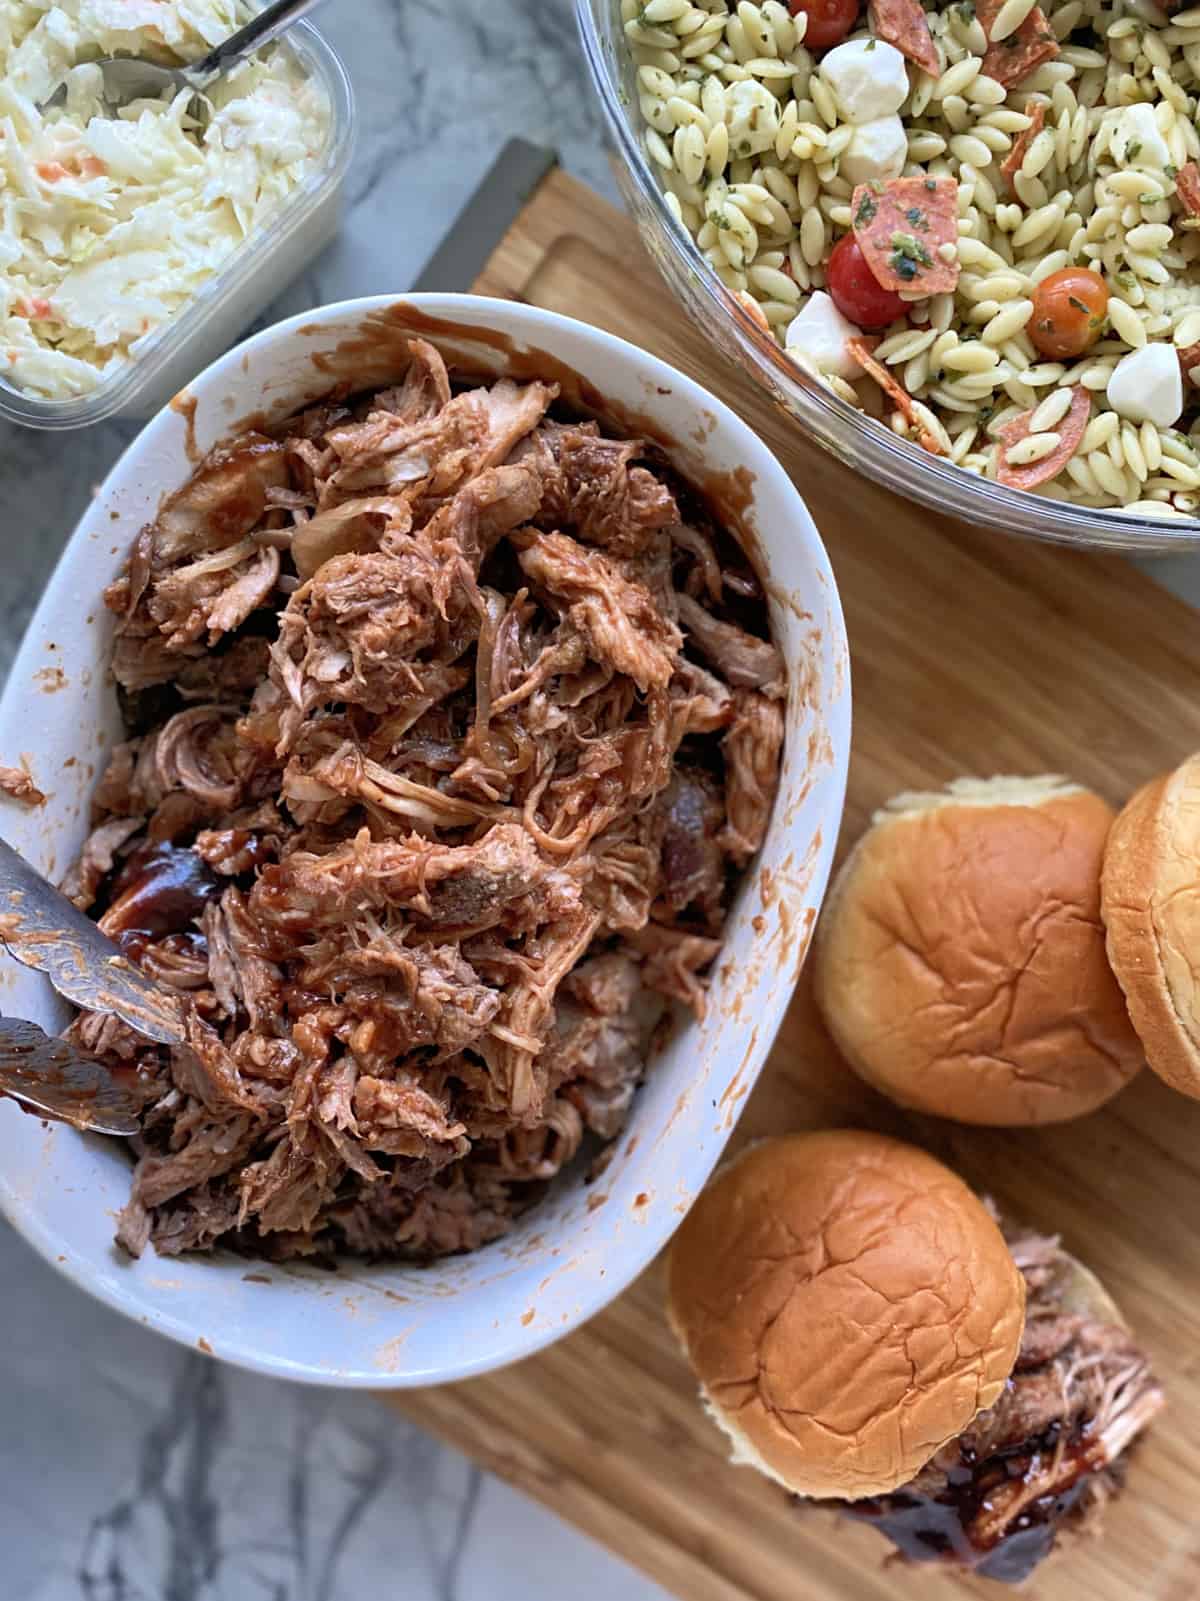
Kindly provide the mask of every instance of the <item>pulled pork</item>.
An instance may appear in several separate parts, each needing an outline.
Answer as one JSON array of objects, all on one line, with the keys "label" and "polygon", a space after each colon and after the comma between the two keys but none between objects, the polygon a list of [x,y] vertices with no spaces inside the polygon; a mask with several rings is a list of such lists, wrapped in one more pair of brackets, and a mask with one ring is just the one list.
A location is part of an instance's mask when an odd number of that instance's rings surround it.
[{"label": "pulled pork", "polygon": [[37,786],[28,772],[21,768],[0,765],[0,792],[31,807],[42,806],[45,802],[46,796]]},{"label": "pulled pork", "polygon": [[1054,1239],[1006,1229],[1010,1247],[1027,1287],[1026,1325],[1014,1371],[996,1405],[978,1416],[959,1438],[941,1450],[912,1482],[894,1494],[849,1504],[848,1514],[881,1527],[910,1561],[938,1561],[967,1567],[990,1579],[1019,1584],[1052,1549],[1060,1532],[1082,1526],[1121,1485],[1121,1454],[1163,1407],[1163,1396],[1146,1358],[1109,1305],[1091,1288],[1079,1294],[1079,1269]]},{"label": "pulled pork", "polygon": [[436,350],[415,340],[405,381],[366,398],[337,394],[270,432],[253,432],[212,453],[136,541],[126,570],[105,597],[118,618],[114,665],[129,730],[97,788],[95,829],[69,881],[70,893],[148,971],[182,995],[189,1021],[185,1047],[154,1046],[109,1019],[81,1016],[72,1036],[134,1090],[143,1109],[133,1193],[118,1230],[126,1248],[174,1253],[229,1245],[274,1257],[351,1253],[422,1258],[476,1247],[501,1235],[583,1145],[618,1135],[645,1069],[650,1036],[668,998],[701,1010],[736,874],[762,842],[778,780],[785,666],[766,636],[765,604],[741,552],[646,445],[548,414],[557,392],[543,383],[454,386]]}]

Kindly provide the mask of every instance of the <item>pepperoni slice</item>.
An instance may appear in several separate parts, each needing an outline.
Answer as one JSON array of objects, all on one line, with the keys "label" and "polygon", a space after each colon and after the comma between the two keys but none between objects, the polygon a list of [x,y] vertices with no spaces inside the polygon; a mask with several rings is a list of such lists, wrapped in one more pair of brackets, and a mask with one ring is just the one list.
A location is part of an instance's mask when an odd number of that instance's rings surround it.
[{"label": "pepperoni slice", "polygon": [[1177,354],[1180,364],[1183,380],[1195,387],[1200,387],[1200,384],[1193,375],[1200,366],[1200,343],[1182,347],[1177,347]]},{"label": "pepperoni slice", "polygon": [[976,15],[990,43],[982,64],[982,72],[1009,88],[1016,86],[1038,66],[1057,57],[1060,53],[1059,43],[1040,7],[1035,5],[1016,31],[994,44],[990,42],[990,32],[1004,0],[976,0]]},{"label": "pepperoni slice", "polygon": [[922,296],[954,291],[960,275],[957,255],[947,262],[942,256],[943,247],[958,243],[957,182],[953,178],[908,177],[883,182],[876,180],[856,187],[850,200],[853,232],[874,277],[885,289]]},{"label": "pepperoni slice", "polygon": [[1051,454],[1036,462],[1022,465],[1010,465],[1007,461],[1007,451],[1031,434],[1029,423],[1034,413],[1032,409],[1020,415],[1001,428],[998,446],[997,481],[1009,487],[1030,490],[1056,476],[1076,452],[1090,419],[1091,395],[1081,385],[1072,389],[1071,408],[1053,430],[1060,435],[1060,443]]},{"label": "pepperoni slice", "polygon": [[912,427],[917,430],[918,444],[934,455],[945,455],[944,450],[935,436],[926,429],[917,415],[913,399],[888,369],[874,358],[872,353],[878,341],[861,338],[853,338],[846,341],[846,347],[858,361],[868,375],[872,377],[890,398]]},{"label": "pepperoni slice", "polygon": [[905,57],[933,76],[939,76],[942,70],[940,61],[923,8],[918,0],[871,0],[870,12],[875,34],[898,49]]},{"label": "pepperoni slice", "polygon": [[1200,169],[1195,162],[1190,161],[1178,170],[1175,181],[1176,193],[1185,210],[1192,216],[1196,217],[1200,216]]},{"label": "pepperoni slice", "polygon": [[1000,170],[1011,191],[1015,192],[1014,180],[1034,140],[1045,125],[1045,105],[1038,101],[1032,108],[1025,108],[1032,119],[1030,127],[1018,135],[1009,154],[1001,164]]}]

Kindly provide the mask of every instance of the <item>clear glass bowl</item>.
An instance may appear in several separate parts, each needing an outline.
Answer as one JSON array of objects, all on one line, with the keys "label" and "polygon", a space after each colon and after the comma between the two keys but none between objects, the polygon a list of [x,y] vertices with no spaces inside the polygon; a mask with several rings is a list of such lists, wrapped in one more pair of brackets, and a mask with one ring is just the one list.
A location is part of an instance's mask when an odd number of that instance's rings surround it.
[{"label": "clear glass bowl", "polygon": [[720,283],[684,226],[671,215],[645,149],[632,60],[622,30],[619,0],[574,0],[585,55],[616,152],[618,182],[653,259],[692,317],[726,356],[761,383],[809,436],[859,474],[944,514],[1038,540],[1142,554],[1200,548],[1200,518],[1158,520],[1137,514],[1080,507],[1005,487],[962,470],[898,438],[887,427],[862,414],[798,370]]},{"label": "clear glass bowl", "polygon": [[21,425],[48,430],[73,430],[113,417],[149,418],[224,351],[335,236],[340,221],[344,184],[353,149],[356,119],[353,92],[340,58],[316,28],[303,21],[293,25],[281,47],[293,51],[305,72],[323,85],[331,108],[329,132],[320,160],[265,227],[252,234],[180,312],[155,331],[136,356],[86,395],[59,400],[44,400],[24,392],[0,377],[0,415]]}]

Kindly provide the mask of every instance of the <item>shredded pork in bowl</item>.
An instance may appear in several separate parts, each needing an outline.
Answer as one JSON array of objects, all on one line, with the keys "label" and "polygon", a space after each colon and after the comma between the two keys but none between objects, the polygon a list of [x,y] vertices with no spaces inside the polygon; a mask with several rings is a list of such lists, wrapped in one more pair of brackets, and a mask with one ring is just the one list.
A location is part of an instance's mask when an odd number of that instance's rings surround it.
[{"label": "shredded pork in bowl", "polygon": [[[780,1028],[828,881],[844,795],[850,720],[848,646],[832,569],[798,490],[750,426],[685,375],[650,354],[587,324],[514,301],[430,293],[325,306],[259,333],[202,373],[137,438],[90,502],[48,587],[0,699],[0,760],[19,766],[45,799],[41,806],[0,794],[0,833],[36,867],[61,882],[74,862],[94,879],[90,908],[100,917],[125,896],[125,927],[120,935],[152,970],[171,966],[197,1007],[192,1051],[163,1062],[154,1051],[118,1071],[142,1076],[145,1172],[184,1186],[146,1206],[147,1219],[129,1207],[133,1172],[128,1143],[47,1126],[0,1099],[0,1212],[47,1262],[108,1306],[194,1349],[291,1380],[370,1389],[436,1384],[489,1371],[560,1339],[620,1294],[654,1258],[713,1169]],[[427,339],[444,356],[454,390],[523,390],[533,381],[560,385],[546,416],[529,427],[597,417],[602,437],[650,442],[644,458],[630,458],[629,484],[650,490],[637,468],[674,499],[682,525],[710,534],[723,592],[719,608],[705,599],[710,568],[695,551],[672,550],[670,587],[681,596],[674,672],[724,683],[734,704],[756,690],[783,715],[778,786],[759,851],[743,867],[726,860],[720,955],[695,972],[704,985],[703,1014],[650,988],[647,976],[664,964],[634,945],[637,929],[601,937],[557,987],[543,1040],[548,1046],[572,1023],[582,1052],[619,1060],[613,1041],[628,1015],[580,970],[593,957],[625,957],[637,967],[639,1025],[651,1031],[621,1135],[607,1141],[584,1126],[578,1153],[552,1180],[485,1175],[483,1156],[497,1153],[507,1122],[486,1139],[468,1127],[473,1182],[505,1187],[521,1213],[498,1220],[509,1232],[478,1249],[438,1254],[415,1241],[367,1256],[343,1244],[330,1223],[313,1255],[271,1261],[303,1231],[266,1232],[250,1221],[165,1262],[166,1238],[135,1256],[114,1242],[115,1227],[136,1247],[146,1222],[200,1217],[190,1200],[238,1194],[241,1175],[276,1151],[304,1151],[319,1119],[357,1153],[363,1141],[339,1127],[323,1072],[286,1078],[238,1049],[236,1036],[256,1032],[218,1012],[207,958],[198,962],[206,918],[225,924],[229,888],[248,906],[279,855],[222,874],[189,846],[243,822],[233,854],[261,850],[274,838],[323,860],[317,820],[301,811],[350,805],[348,797],[283,796],[283,773],[302,771],[303,729],[322,713],[300,714],[297,745],[280,758],[268,746],[261,757],[237,736],[239,724],[256,723],[277,672],[270,646],[283,644],[278,617],[327,560],[372,554],[383,528],[367,518],[357,534],[370,548],[341,548],[274,477],[278,446],[302,435],[288,420],[326,401],[337,384],[353,399],[346,407],[403,384],[413,338]],[[327,1015],[329,987],[304,994],[298,964],[370,917],[382,928],[411,924],[401,958],[424,964],[429,950],[453,950],[452,925],[430,923],[398,877],[395,906],[354,901],[354,916],[295,937],[295,955],[260,955],[282,971],[298,1022],[292,1040]],[[558,532],[621,567],[632,559],[579,534],[578,527],[542,528],[535,515],[514,523],[474,574],[511,605],[522,586],[542,613],[547,634],[583,596],[553,602],[521,566],[515,534]],[[504,824],[522,822],[513,814],[440,830],[371,802],[392,834],[379,833],[363,799],[355,802],[374,845],[417,836],[427,847],[475,844]],[[190,571],[195,613],[180,606],[183,634],[142,687],[120,688],[112,672],[138,662],[148,671],[166,634],[146,627],[152,594],[170,600],[166,578]],[[58,1033],[72,1021],[44,977],[0,961],[5,1011]],[[159,847],[183,847],[164,862],[191,867],[164,897],[128,895],[146,873],[151,821],[196,802],[196,819]],[[182,1158],[219,1123],[235,1135],[242,1115],[264,1133],[225,1173],[188,1180]],[[674,758],[723,803],[732,726],[684,735]],[[130,786],[148,786],[144,810],[114,804],[105,776],[118,745],[139,739]],[[490,900],[488,910],[503,910],[500,922],[458,942],[459,954],[490,936],[515,950],[510,977],[524,971],[526,934],[510,933],[518,898]],[[658,893],[649,920],[699,940],[716,939],[703,896],[674,914]],[[393,778],[449,796],[448,755],[431,735],[424,775],[411,768]],[[324,708],[354,728],[362,750],[386,768],[370,738],[381,714],[353,701]],[[776,699],[745,678],[771,642],[786,664],[786,696]],[[483,613],[461,660],[473,679],[442,701],[473,719]],[[711,631],[711,640],[743,647],[717,661],[692,636],[693,602],[739,634]],[[140,529],[166,539],[166,566],[128,562]],[[426,663],[456,628],[455,590],[446,590]],[[397,1202],[455,1188],[460,1157]],[[646,730],[656,690],[635,690],[627,728]],[[677,835],[681,868],[702,836],[685,807]],[[178,894],[195,908],[180,925],[149,920]],[[231,956],[244,995],[266,971],[245,954]],[[211,549],[194,550],[200,519],[229,514]],[[423,1159],[367,1148],[370,1161],[390,1174]],[[435,911],[455,882],[428,871],[421,891]],[[581,1070],[549,1093],[589,1087],[593,1107],[608,1088]],[[248,813],[272,800],[284,827],[243,826]],[[491,683],[490,731],[512,716],[498,703],[514,683]],[[550,807],[564,800],[562,786],[538,802],[538,820],[566,837]],[[401,497],[415,485],[401,475],[417,460],[397,457],[398,485],[361,499]],[[469,1124],[482,1103],[462,1094],[445,1121]],[[423,1088],[438,1096],[436,1046],[425,1046]],[[626,805],[605,831],[639,827],[645,807]],[[519,440],[489,465],[506,471],[529,453]],[[388,976],[353,974],[354,985],[400,987],[399,968]],[[123,580],[147,584],[125,625]],[[600,774],[595,794],[611,800],[625,768]],[[398,597],[391,590],[360,615],[382,620]],[[334,1198],[341,1201],[366,1182],[346,1168]],[[252,1105],[230,1116],[216,1098],[229,1089]],[[218,799],[190,797],[179,776],[216,788]],[[572,863],[553,858],[546,883],[561,884]],[[510,804],[465,790],[459,801],[482,807]],[[328,1046],[332,1060],[354,1054],[335,1031]],[[161,729],[182,711],[195,721],[175,724],[174,749]],[[334,751],[307,750],[306,776]],[[440,509],[415,508],[419,534]],[[349,1099],[357,1124],[382,1128]],[[113,827],[85,851],[94,823]],[[365,418],[329,418],[327,433]],[[747,786],[758,771],[745,745]],[[263,466],[260,478],[246,474],[246,458]]]},{"label": "shredded pork in bowl", "polygon": [[117,620],[112,664],[130,737],[114,749],[95,795],[94,825],[70,884],[78,903],[187,1006],[188,1046],[157,1047],[112,1017],[81,1015],[71,1033],[136,1089],[142,1108],[133,1189],[117,1232],[127,1251],[172,1254],[226,1245],[273,1257],[430,1257],[473,1249],[503,1235],[567,1163],[620,1133],[672,1000],[701,1014],[732,891],[765,837],[779,776],[787,676],[751,562],[654,446],[569,416],[554,384],[456,375],[428,341],[414,339],[403,382],[356,396],[347,386],[296,416],[218,446],[143,531],[105,601]]}]

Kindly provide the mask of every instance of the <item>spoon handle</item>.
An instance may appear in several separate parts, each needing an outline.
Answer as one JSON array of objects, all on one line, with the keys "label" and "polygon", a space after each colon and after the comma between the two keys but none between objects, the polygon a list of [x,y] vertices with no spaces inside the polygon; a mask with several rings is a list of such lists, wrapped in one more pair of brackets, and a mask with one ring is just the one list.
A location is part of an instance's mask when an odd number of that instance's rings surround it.
[{"label": "spoon handle", "polygon": [[250,22],[223,41],[205,56],[182,70],[182,75],[198,91],[210,81],[275,38],[293,23],[316,6],[321,0],[271,0]]}]

